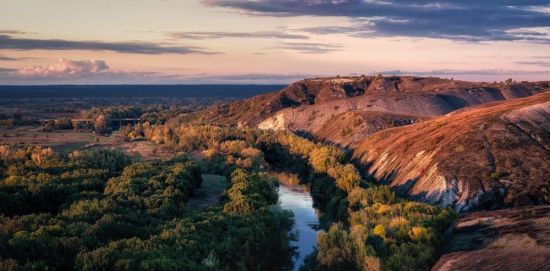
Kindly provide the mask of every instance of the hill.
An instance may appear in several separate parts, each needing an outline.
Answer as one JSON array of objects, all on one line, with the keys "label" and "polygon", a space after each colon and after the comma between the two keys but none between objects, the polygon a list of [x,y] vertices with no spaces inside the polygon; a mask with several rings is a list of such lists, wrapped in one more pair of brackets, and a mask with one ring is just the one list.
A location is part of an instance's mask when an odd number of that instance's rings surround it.
[{"label": "hill", "polygon": [[[362,76],[349,77],[316,78],[299,81],[277,92],[259,95],[248,99],[211,107],[203,111],[179,116],[171,122],[197,122],[291,131],[354,150],[354,156],[366,169],[369,174],[394,186],[398,192],[416,199],[445,206],[451,206],[461,212],[480,208],[487,209],[509,206],[548,202],[550,190],[545,174],[549,171],[549,138],[548,93],[540,94],[550,89],[550,82],[521,82],[479,83],[436,78]],[[499,100],[508,102],[493,104]]]},{"label": "hill", "polygon": [[364,172],[394,187],[399,193],[418,200],[452,207],[461,212],[479,209],[488,209],[550,202],[550,185],[548,175],[550,171],[550,104],[550,92],[545,92],[531,97],[487,104],[464,109],[430,120],[404,127],[387,129],[368,137],[358,144],[354,151],[353,156],[363,167]]},{"label": "hill", "polygon": [[268,129],[284,129],[311,135],[323,140],[343,146],[352,146],[366,136],[383,129],[415,123],[420,120],[442,115],[469,106],[496,101],[529,96],[540,92],[549,87],[549,82],[523,83],[506,82],[500,83],[478,83],[435,78],[427,78],[402,76],[382,77],[362,76],[360,77],[340,77],[307,79],[295,83],[277,92],[259,95],[252,98],[210,108],[197,114],[182,116],[181,120],[194,121]]}]

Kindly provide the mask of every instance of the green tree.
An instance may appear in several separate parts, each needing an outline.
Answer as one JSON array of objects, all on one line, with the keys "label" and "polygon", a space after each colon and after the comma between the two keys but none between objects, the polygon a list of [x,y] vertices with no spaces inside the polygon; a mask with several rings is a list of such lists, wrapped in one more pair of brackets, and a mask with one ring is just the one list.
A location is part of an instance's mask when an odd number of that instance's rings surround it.
[{"label": "green tree", "polygon": [[365,263],[366,256],[372,256],[373,252],[372,248],[367,249],[363,243],[345,230],[342,224],[333,224],[327,232],[321,232],[318,236],[318,250],[317,259],[322,266],[324,266],[330,270],[363,270]]}]

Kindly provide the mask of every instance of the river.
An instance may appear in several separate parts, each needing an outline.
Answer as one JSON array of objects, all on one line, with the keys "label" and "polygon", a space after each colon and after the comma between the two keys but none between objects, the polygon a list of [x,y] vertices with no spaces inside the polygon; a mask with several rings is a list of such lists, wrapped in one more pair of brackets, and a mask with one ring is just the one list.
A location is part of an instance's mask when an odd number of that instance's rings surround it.
[{"label": "river", "polygon": [[316,244],[317,230],[319,223],[316,211],[313,207],[313,200],[308,192],[299,187],[286,186],[281,184],[278,190],[279,200],[281,208],[287,210],[294,212],[295,223],[293,231],[298,233],[298,237],[297,240],[292,242],[291,245],[297,247],[298,256],[295,259],[293,270],[299,270],[299,268],[302,264],[305,257],[313,251]]}]

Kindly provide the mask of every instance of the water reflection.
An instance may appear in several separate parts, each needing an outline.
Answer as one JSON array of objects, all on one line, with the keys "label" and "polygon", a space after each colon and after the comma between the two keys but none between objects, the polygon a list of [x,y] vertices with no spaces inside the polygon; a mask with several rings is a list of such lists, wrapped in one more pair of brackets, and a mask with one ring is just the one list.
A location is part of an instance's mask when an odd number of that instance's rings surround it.
[{"label": "water reflection", "polygon": [[315,209],[313,207],[313,201],[308,192],[299,187],[295,187],[285,186],[281,184],[278,191],[281,209],[289,210],[294,213],[295,223],[293,231],[298,233],[298,239],[290,245],[297,247],[298,254],[295,260],[293,270],[299,270],[299,268],[303,263],[305,256],[309,255],[313,251],[316,244],[316,235],[317,237],[319,223]]}]

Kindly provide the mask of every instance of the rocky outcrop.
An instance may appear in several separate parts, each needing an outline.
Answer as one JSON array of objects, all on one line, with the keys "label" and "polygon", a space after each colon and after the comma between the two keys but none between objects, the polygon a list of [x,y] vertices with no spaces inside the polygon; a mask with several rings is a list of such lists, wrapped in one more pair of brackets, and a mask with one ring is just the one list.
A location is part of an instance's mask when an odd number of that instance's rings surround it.
[{"label": "rocky outcrop", "polygon": [[446,245],[442,256],[431,271],[456,271],[477,270],[498,271],[535,270],[550,270],[550,264],[550,218],[550,206],[519,208],[495,211],[472,213],[464,215],[457,220],[448,235],[449,240]]},{"label": "rocky outcrop", "polygon": [[546,203],[550,202],[550,147],[550,91],[530,97],[495,103],[463,109],[441,117],[409,126],[384,130],[369,137],[358,144],[353,154],[356,161],[363,166],[364,173],[391,185],[400,193],[410,198],[444,206],[450,206],[460,212],[522,205]]}]

